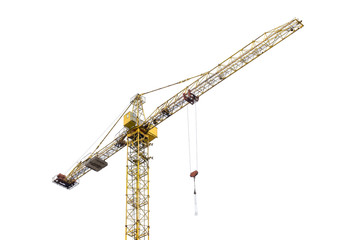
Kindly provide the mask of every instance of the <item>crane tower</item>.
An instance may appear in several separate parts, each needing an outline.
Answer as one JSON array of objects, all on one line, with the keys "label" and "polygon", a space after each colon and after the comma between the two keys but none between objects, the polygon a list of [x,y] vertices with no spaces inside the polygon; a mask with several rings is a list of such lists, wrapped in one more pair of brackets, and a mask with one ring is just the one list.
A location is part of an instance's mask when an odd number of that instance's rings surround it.
[{"label": "crane tower", "polygon": [[[193,104],[197,102],[202,95],[254,60],[291,35],[303,27],[302,21],[295,18],[288,22],[263,34],[210,70],[196,76],[179,82],[174,84],[186,82],[192,80],[193,82],[159,106],[146,118],[143,106],[145,102],[144,93],[135,95],[131,100],[125,111],[117,121],[114,126],[124,117],[124,126],[111,142],[100,148],[103,141],[97,146],[93,152],[88,155],[82,160],[76,164],[74,168],[67,174],[58,174],[53,178],[53,182],[66,188],[71,189],[78,184],[78,180],[87,173],[92,170],[99,171],[108,165],[107,160],[117,152],[126,147],[127,149],[127,154],[126,197],[126,210],[125,239],[132,239],[136,240],[145,239],[149,239],[149,164],[151,158],[149,155],[149,148],[155,138],[157,138],[157,126],[164,121],[189,104]],[[114,127],[104,136],[106,138]]]}]

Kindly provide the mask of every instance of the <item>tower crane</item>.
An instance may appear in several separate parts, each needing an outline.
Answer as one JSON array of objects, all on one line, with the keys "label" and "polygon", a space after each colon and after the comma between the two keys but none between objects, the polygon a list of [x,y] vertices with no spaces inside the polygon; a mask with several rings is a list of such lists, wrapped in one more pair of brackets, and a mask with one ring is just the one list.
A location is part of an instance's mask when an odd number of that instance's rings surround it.
[{"label": "tower crane", "polygon": [[[136,240],[145,239],[149,239],[149,164],[151,158],[149,154],[149,148],[152,144],[152,142],[157,136],[157,126],[189,104],[195,104],[201,96],[217,85],[291,35],[303,27],[302,21],[296,18],[263,34],[207,72],[198,75],[174,84],[181,83],[192,80],[192,83],[187,86],[159,106],[146,118],[143,106],[145,102],[144,94],[137,94],[133,97],[123,113],[93,152],[80,161],[72,168],[68,174],[58,174],[53,178],[53,182],[66,188],[71,189],[79,184],[79,179],[91,170],[95,171],[99,171],[108,165],[107,160],[122,149],[127,147],[127,154],[126,197],[126,210],[125,239],[132,239]],[[123,116],[124,126],[116,135],[114,139],[100,149],[100,147],[104,140]],[[196,173],[192,173],[192,177],[197,176],[197,170]]]}]

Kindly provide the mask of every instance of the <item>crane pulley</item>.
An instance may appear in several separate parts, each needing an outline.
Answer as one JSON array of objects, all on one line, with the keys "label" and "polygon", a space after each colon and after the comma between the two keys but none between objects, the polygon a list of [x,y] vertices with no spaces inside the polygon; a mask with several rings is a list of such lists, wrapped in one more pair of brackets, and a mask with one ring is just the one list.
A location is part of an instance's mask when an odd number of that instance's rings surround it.
[{"label": "crane pulley", "polygon": [[185,93],[183,93],[183,97],[185,101],[186,101],[192,105],[198,101],[199,101],[199,96],[196,96],[196,95],[192,93],[190,89],[187,89],[189,90]]},{"label": "crane pulley", "polygon": [[[76,164],[68,174],[58,174],[53,178],[53,182],[68,189],[72,188],[78,184],[78,180],[87,173],[92,170],[99,171],[107,166],[107,160],[116,153],[127,146],[126,208],[125,239],[130,238],[136,240],[149,238],[149,161],[151,158],[149,155],[149,147],[157,136],[157,126],[164,121],[189,104],[195,104],[202,95],[229,77],[291,35],[303,27],[302,21],[295,18],[288,22],[263,34],[210,70],[194,77],[160,88],[142,94],[138,94],[133,97],[127,109],[115,124],[124,116],[124,127],[116,134],[114,139],[100,149],[103,140],[93,152]],[[146,118],[143,107],[145,101],[143,95],[155,91],[177,84],[189,81],[193,79],[193,82],[159,106]],[[190,176],[194,178],[198,175],[198,170],[191,172]],[[114,128],[113,126],[105,137],[105,139]],[[130,107],[132,108],[130,112],[126,112]]]}]

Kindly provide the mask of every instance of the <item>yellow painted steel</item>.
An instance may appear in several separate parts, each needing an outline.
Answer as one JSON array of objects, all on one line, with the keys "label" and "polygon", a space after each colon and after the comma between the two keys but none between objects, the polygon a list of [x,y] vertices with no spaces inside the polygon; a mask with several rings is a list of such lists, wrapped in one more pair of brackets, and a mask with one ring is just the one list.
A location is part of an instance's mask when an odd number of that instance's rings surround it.
[{"label": "yellow painted steel", "polygon": [[[125,115],[124,120],[124,128],[114,137],[116,138],[98,151],[99,146],[90,154],[77,163],[75,167],[66,175],[66,179],[56,179],[65,185],[69,186],[90,171],[90,168],[86,167],[85,163],[91,158],[96,157],[104,161],[126,146],[127,146],[126,187],[126,212],[125,239],[132,239],[136,240],[149,239],[149,172],[149,150],[150,142],[157,138],[157,130],[156,126],[186,106],[188,103],[184,97],[184,93],[190,92],[196,96],[199,97],[230,76],[257,58],[282,41],[303,27],[302,22],[296,18],[263,34],[209,71],[204,73],[177,83],[176,84],[187,81],[191,79],[195,79],[192,83],[159,106],[146,118],[144,113],[143,106],[145,102],[144,94],[138,94],[131,99],[132,110]],[[146,93],[148,93],[164,88],[159,88]],[[106,136],[109,134],[113,127]]]},{"label": "yellow painted steel", "polygon": [[[193,82],[158,107],[143,121],[140,125],[147,132],[186,106],[189,103],[183,99],[183,94],[189,90],[197,96],[200,96],[248,64],[303,27],[302,21],[301,21],[296,18],[278,27],[264,33],[234,54],[209,71],[204,73],[180,82],[186,81],[190,79],[195,79]],[[103,160],[107,159],[120,150],[126,145],[120,143],[127,137],[129,129],[130,128],[124,127],[114,140],[98,151],[93,153],[92,156],[97,156]],[[91,170],[84,165],[88,158],[83,159],[66,176],[69,182],[77,180]]]},{"label": "yellow painted steel", "polygon": [[156,108],[154,112],[152,112],[142,125],[149,130],[152,126],[156,126],[186,106],[188,102],[184,100],[183,95],[190,90],[195,95],[199,97],[211,89],[218,84],[223,81],[266,52],[276,45],[284,40],[303,27],[302,21],[301,21],[296,18],[278,27],[264,33],[244,47],[216,66],[209,71],[203,74],[197,76],[193,82],[175,95]]},{"label": "yellow painted steel", "polygon": [[124,119],[124,126],[130,129],[133,128],[136,124],[136,115],[132,112],[127,112],[129,113],[125,114]]},{"label": "yellow painted steel", "polygon": [[156,138],[157,138],[157,129],[156,127],[152,127],[148,132],[149,138],[149,142],[150,142]]},{"label": "yellow painted steel", "polygon": [[136,124],[131,131],[127,134],[127,162],[126,207],[125,239],[132,239],[136,240],[145,239],[149,239],[149,161],[150,159],[149,154],[150,136],[144,130],[139,127],[139,123],[142,121],[140,116],[145,117],[143,111],[143,102],[140,95],[138,95],[133,102],[133,111],[137,115],[135,120]]}]

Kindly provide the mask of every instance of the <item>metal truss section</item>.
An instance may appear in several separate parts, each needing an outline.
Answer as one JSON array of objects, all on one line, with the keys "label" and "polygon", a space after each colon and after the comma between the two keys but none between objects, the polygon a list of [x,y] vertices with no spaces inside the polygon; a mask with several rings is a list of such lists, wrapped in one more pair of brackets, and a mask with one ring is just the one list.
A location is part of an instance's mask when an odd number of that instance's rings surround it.
[{"label": "metal truss section", "polygon": [[114,140],[98,151],[92,156],[88,156],[83,160],[78,163],[66,177],[67,180],[72,181],[76,181],[91,170],[91,168],[87,167],[86,164],[89,160],[95,157],[99,158],[104,161],[106,160],[126,146],[126,142],[125,139],[127,135],[128,130],[127,128],[123,128],[116,136]]},{"label": "metal truss section", "polygon": [[[181,81],[176,84],[188,81],[194,79],[192,83],[169,99],[154,110],[147,119],[142,108],[145,101],[143,94],[137,94],[131,100],[129,107],[132,105],[132,111],[136,116],[136,124],[130,128],[125,127],[117,134],[113,140],[101,149],[97,151],[97,149],[91,154],[84,158],[74,166],[68,175],[56,175],[53,181],[58,184],[69,188],[77,185],[79,179],[91,170],[101,170],[106,164],[106,160],[129,144],[129,136],[140,130],[142,136],[147,135],[147,142],[151,136],[151,130],[159,124],[183,108],[190,103],[195,103],[199,98],[203,94],[257,58],[282,41],[303,27],[302,21],[295,18],[289,22],[262,34],[243,48],[225,60],[209,71],[191,78]],[[139,148],[137,152],[138,159],[143,150]],[[133,155],[128,155],[128,159],[132,159]],[[145,144],[138,142],[138,146]],[[133,232],[129,227],[129,233]],[[139,232],[139,229],[135,231]]]},{"label": "metal truss section", "polygon": [[293,19],[293,20],[276,28],[264,33],[240,50],[209,71],[201,75],[192,83],[168,100],[158,107],[145,121],[142,125],[148,130],[157,125],[187,105],[188,103],[183,96],[189,90],[198,97],[205,93],[212,88],[242,68],[273,47],[303,27],[303,24],[297,19]]},{"label": "metal truss section", "polygon": [[127,148],[127,168],[126,191],[126,216],[125,235],[125,239],[132,239],[136,240],[143,239],[149,239],[149,165],[149,136],[138,128],[128,135]]},{"label": "metal truss section", "polygon": [[[116,122],[103,139],[93,151],[76,163],[75,167],[66,175],[60,173],[53,178],[54,183],[63,187],[70,189],[79,184],[79,179],[91,170],[99,171],[108,165],[106,160],[125,147],[127,147],[126,184],[126,212],[125,235],[125,240],[149,240],[149,232],[150,228],[149,223],[150,212],[149,207],[149,150],[150,142],[157,138],[157,130],[156,126],[189,104],[195,104],[199,99],[199,97],[260,56],[285,39],[303,27],[302,22],[296,18],[291,21],[269,31],[263,34],[238,51],[209,71],[191,78],[160,88],[147,92],[148,93],[152,92],[177,84],[192,80],[193,82],[155,109],[147,119],[145,115],[143,105],[145,102],[144,94],[136,94],[131,100],[123,114],[118,117]],[[124,116],[124,127],[115,137],[112,141],[100,149],[104,140]],[[195,179],[198,172],[194,171],[189,175]],[[132,111],[128,111],[132,105]]]},{"label": "metal truss section", "polygon": [[[101,149],[89,156],[85,157],[85,159],[79,162],[71,171],[66,177],[66,180],[70,182],[76,181],[87,173],[92,169],[86,166],[89,161],[93,158],[98,158],[104,161],[106,160],[126,146],[126,139],[129,129],[125,127],[116,135],[114,140],[109,143]],[[133,112],[137,113],[138,119],[137,126],[144,121],[139,119],[145,119],[143,108],[143,104],[145,103],[145,97],[137,94],[131,100],[133,107]]]}]

